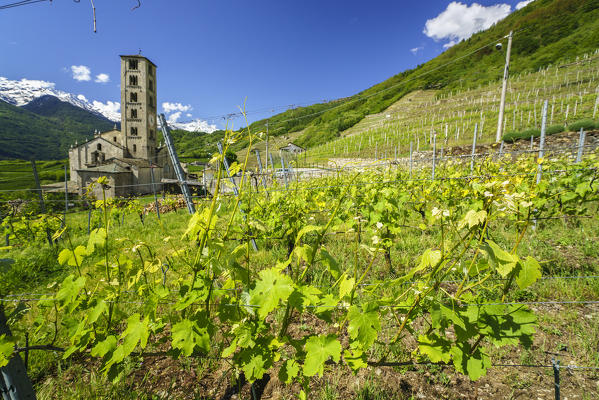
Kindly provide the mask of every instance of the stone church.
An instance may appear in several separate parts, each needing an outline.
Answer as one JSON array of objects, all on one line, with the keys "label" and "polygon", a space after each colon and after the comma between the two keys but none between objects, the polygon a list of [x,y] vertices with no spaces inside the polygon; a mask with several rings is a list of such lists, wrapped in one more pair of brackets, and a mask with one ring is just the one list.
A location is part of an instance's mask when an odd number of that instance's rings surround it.
[{"label": "stone church", "polygon": [[[162,190],[162,179],[175,179],[175,173],[166,146],[156,147],[157,129],[156,65],[145,57],[138,55],[122,55],[121,60],[121,129],[96,134],[86,142],[72,146],[69,151],[70,173],[71,182],[77,186],[80,194],[85,192],[87,186],[101,176],[106,176],[109,180],[109,187],[106,192],[107,197],[140,195],[152,192],[152,169],[156,190]],[[102,197],[101,188],[95,187],[94,192],[97,199]]]}]

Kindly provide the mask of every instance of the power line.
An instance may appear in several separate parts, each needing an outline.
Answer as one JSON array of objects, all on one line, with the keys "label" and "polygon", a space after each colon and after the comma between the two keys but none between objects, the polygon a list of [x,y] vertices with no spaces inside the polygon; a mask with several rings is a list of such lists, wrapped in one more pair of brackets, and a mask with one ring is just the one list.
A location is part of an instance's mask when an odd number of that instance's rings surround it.
[{"label": "power line", "polygon": [[22,0],[24,1],[20,1],[0,6],[0,10],[17,7],[41,2],[50,1],[52,0]]}]

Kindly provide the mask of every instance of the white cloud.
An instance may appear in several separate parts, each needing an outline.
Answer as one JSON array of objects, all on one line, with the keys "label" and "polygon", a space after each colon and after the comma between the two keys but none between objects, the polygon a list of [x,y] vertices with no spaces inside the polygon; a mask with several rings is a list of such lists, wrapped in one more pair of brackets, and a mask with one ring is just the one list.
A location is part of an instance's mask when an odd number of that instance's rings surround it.
[{"label": "white cloud", "polygon": [[192,116],[192,114],[188,113],[187,112],[186,117],[191,118]]},{"label": "white cloud", "polygon": [[102,73],[96,76],[95,82],[98,83],[108,83],[110,80],[110,78],[108,74]]},{"label": "white cloud", "polygon": [[120,103],[118,102],[108,101],[104,103],[94,100],[92,103],[94,109],[102,114],[108,118],[112,120],[120,120]]},{"label": "white cloud", "polygon": [[181,110],[170,115],[167,121],[170,124],[176,123],[181,116]]},{"label": "white cloud", "polygon": [[535,0],[526,0],[518,3],[515,7],[516,10],[519,10],[523,8]]},{"label": "white cloud", "polygon": [[410,52],[412,52],[412,54],[416,55],[419,51],[423,50],[424,47],[420,46],[421,47],[417,47],[410,49]]},{"label": "white cloud", "polygon": [[91,79],[91,73],[90,69],[86,66],[82,65],[76,66],[74,65],[70,67],[73,75],[73,79],[74,79],[78,81],[90,81]]},{"label": "white cloud", "polygon": [[486,7],[476,3],[469,6],[460,2],[453,1],[448,5],[446,10],[433,19],[427,20],[423,33],[436,41],[449,40],[444,46],[445,48],[450,47],[456,44],[460,41],[468,38],[475,33],[490,27],[496,22],[506,17],[511,11],[511,6],[507,4],[498,4]]},{"label": "white cloud", "polygon": [[191,105],[184,105],[180,103],[175,103],[163,102],[162,104],[163,110],[167,113],[176,112],[174,111],[186,112],[192,110],[192,109]]}]

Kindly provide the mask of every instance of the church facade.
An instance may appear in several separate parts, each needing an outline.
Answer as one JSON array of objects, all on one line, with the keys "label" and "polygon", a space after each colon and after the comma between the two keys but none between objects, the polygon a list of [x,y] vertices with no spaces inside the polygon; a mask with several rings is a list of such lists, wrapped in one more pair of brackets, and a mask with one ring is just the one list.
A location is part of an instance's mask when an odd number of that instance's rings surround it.
[{"label": "church facade", "polygon": [[[81,144],[76,144],[69,149],[70,179],[79,189],[80,194],[85,193],[89,185],[101,176],[105,176],[110,180],[106,192],[107,197],[140,195],[152,192],[152,179],[155,183],[156,190],[162,190],[161,179],[174,179],[175,175],[173,165],[165,146],[157,147],[157,128],[156,65],[145,57],[137,55],[122,55],[121,60],[121,129],[95,134],[94,137]],[[93,190],[97,198],[102,198],[102,189],[96,186]]]}]

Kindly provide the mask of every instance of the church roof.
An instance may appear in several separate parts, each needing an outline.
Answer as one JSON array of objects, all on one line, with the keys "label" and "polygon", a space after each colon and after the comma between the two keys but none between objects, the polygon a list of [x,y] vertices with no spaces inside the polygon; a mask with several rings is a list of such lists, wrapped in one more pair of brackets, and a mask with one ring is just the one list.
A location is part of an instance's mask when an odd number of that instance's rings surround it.
[{"label": "church roof", "polygon": [[98,172],[111,174],[118,173],[130,173],[131,171],[126,168],[119,165],[113,162],[114,163],[104,164],[99,166],[81,169],[76,170],[78,171],[87,172]]},{"label": "church roof", "polygon": [[112,145],[121,149],[126,150],[126,148],[119,143],[116,143],[112,141],[110,141],[103,137],[101,135],[105,133],[112,132],[114,131],[108,131],[106,132],[100,133],[100,135],[96,136],[85,141],[80,144],[74,145],[73,144],[73,148],[77,148],[89,143],[97,139],[100,139]]},{"label": "church roof", "polygon": [[158,67],[153,62],[146,57],[139,55],[120,55],[121,58],[135,58],[142,59],[146,60],[153,65],[155,66],[153,67]]},{"label": "church roof", "polygon": [[147,168],[151,167],[153,164],[149,160],[138,158],[112,158],[108,161],[113,161],[120,164],[124,164],[138,167]]}]

